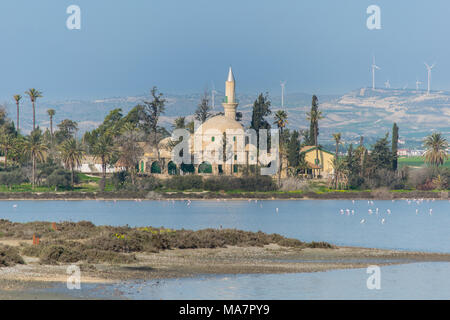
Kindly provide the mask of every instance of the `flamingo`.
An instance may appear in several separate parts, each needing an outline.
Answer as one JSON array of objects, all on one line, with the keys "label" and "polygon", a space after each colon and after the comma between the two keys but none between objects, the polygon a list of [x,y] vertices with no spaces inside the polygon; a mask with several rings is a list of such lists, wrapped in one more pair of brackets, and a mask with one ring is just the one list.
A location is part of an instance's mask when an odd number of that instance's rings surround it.
[{"label": "flamingo", "polygon": [[365,223],[365,219],[362,219],[360,222],[360,224],[364,224]]},{"label": "flamingo", "polygon": [[383,224],[385,223],[385,219],[383,218],[381,221],[382,225]]}]

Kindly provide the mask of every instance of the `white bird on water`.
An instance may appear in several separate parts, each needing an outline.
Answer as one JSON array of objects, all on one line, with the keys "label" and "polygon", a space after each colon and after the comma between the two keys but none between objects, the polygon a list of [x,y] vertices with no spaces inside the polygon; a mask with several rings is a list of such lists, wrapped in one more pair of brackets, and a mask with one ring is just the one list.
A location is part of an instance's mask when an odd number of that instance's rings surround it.
[{"label": "white bird on water", "polygon": [[368,212],[371,216],[372,213],[372,209],[369,209]]},{"label": "white bird on water", "polygon": [[13,208],[17,208],[17,204],[15,204],[14,203]]},{"label": "white bird on water", "polygon": [[277,207],[276,209],[276,213],[278,213],[279,212],[279,208]]},{"label": "white bird on water", "polygon": [[387,213],[390,215],[391,214],[391,210],[389,209],[387,209]]},{"label": "white bird on water", "polygon": [[432,209],[430,207],[429,214],[432,215]]},{"label": "white bird on water", "polygon": [[360,222],[360,224],[364,224],[365,223],[365,219],[362,219]]},{"label": "white bird on water", "polygon": [[416,215],[418,215],[419,210],[417,208],[416,211]]},{"label": "white bird on water", "polygon": [[383,218],[381,221],[382,225],[383,224],[385,223],[385,219]]}]

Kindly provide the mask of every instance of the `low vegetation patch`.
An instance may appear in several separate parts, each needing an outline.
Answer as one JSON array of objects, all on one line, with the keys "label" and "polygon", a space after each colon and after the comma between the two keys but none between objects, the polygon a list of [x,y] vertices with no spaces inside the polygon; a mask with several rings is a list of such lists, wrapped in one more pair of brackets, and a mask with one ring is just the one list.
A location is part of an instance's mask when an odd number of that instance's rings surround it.
[{"label": "low vegetation patch", "polygon": [[15,248],[10,246],[6,246],[2,245],[1,247],[0,245],[0,267],[9,267],[14,266],[17,264],[24,264],[24,260],[23,259],[20,255],[18,250]]},{"label": "low vegetation patch", "polygon": [[1,266],[8,266],[24,262],[20,255],[39,258],[41,264],[64,264],[81,262],[92,263],[129,264],[137,261],[135,253],[157,253],[163,250],[180,249],[221,248],[228,246],[253,247],[260,247],[271,244],[295,248],[334,248],[334,246],[324,242],[305,243],[297,239],[287,238],[277,234],[268,234],[260,231],[254,232],[231,229],[226,229],[180,230],[148,227],[132,228],[128,226],[96,226],[89,221],[53,223],[45,222],[15,223],[5,220],[0,220],[0,228],[3,238],[24,239],[29,240],[35,235],[41,239],[40,244],[36,245],[21,244],[20,251],[11,247],[0,247]]}]

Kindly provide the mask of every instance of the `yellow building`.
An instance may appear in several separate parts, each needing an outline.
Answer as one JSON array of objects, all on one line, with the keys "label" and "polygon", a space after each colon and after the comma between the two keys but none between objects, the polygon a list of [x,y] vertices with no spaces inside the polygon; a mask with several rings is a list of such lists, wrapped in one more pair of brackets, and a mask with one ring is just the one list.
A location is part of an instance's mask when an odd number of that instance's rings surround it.
[{"label": "yellow building", "polygon": [[304,154],[306,163],[307,162],[308,166],[312,171],[313,176],[316,177],[320,175],[324,177],[327,177],[334,174],[333,163],[335,156],[334,154],[325,150],[321,148],[317,148],[314,146],[304,146],[299,153]]}]

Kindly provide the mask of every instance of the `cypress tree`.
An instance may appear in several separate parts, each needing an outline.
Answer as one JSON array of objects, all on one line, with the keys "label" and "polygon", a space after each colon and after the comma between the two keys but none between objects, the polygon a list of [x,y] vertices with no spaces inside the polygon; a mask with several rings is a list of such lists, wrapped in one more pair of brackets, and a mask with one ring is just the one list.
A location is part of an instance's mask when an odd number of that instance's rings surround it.
[{"label": "cypress tree", "polygon": [[399,128],[396,123],[393,124],[392,141],[392,168],[395,172],[397,170],[398,166],[398,148],[399,132]]}]

